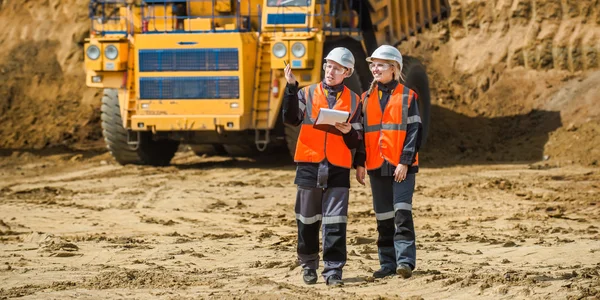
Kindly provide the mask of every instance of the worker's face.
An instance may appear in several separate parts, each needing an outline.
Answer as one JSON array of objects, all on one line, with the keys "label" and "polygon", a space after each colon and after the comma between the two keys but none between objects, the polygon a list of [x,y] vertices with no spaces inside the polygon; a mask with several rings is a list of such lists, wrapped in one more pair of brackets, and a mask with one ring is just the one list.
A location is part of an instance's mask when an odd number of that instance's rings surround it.
[{"label": "worker's face", "polygon": [[331,86],[335,86],[341,84],[345,78],[350,76],[350,70],[335,62],[331,60],[327,60],[327,62],[323,64],[324,74],[324,80],[327,85]]},{"label": "worker's face", "polygon": [[394,72],[393,64],[389,61],[378,59],[372,59],[372,61],[369,65],[374,79],[381,83],[387,83],[392,80],[394,76],[393,72]]}]

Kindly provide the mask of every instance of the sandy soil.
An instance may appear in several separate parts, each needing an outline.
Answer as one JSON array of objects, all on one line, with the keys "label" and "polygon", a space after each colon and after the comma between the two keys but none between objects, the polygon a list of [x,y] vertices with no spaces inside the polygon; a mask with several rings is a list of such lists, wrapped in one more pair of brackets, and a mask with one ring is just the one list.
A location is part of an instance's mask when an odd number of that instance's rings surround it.
[{"label": "sandy soil", "polygon": [[23,299],[88,299],[109,298],[132,299],[194,299],[198,298],[287,299],[343,298],[360,299],[596,299],[600,296],[600,173],[598,169],[581,166],[558,167],[543,163],[463,166],[443,168],[426,168],[419,174],[414,209],[418,241],[418,267],[410,280],[395,278],[373,280],[371,273],[378,268],[375,220],[368,187],[352,187],[348,231],[348,262],[344,275],[346,285],[342,288],[328,288],[321,279],[316,286],[304,286],[295,258],[294,167],[287,164],[268,163],[222,157],[197,157],[191,152],[178,152],[172,167],[159,168],[115,165],[107,154],[87,153],[44,153],[15,152],[5,154],[0,160],[0,299],[19,297]]}]

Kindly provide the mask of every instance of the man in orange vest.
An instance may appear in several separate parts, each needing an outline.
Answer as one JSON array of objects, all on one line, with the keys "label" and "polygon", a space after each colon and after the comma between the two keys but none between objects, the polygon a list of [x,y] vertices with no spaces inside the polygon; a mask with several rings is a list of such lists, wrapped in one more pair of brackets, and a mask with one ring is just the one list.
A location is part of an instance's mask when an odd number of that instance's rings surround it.
[{"label": "man in orange vest", "polygon": [[374,51],[371,57],[367,58],[374,78],[370,88],[363,96],[363,112],[364,144],[356,151],[357,181],[364,185],[365,167],[369,175],[373,197],[373,204],[377,222],[378,238],[377,244],[381,269],[372,274],[376,279],[396,274],[408,279],[416,265],[416,256],[415,233],[412,212],[412,201],[415,185],[415,175],[418,171],[418,150],[421,142],[421,123],[417,102],[417,93],[400,83],[403,63],[401,53],[397,48],[385,44]]},{"label": "man in orange vest", "polygon": [[[319,264],[319,230],[322,224],[322,234],[324,268],[322,275],[327,285],[336,286],[343,285],[342,276],[342,269],[346,262],[346,230],[352,156],[351,150],[358,147],[362,138],[361,109],[359,96],[343,85],[343,80],[351,76],[354,70],[354,57],[348,49],[339,46],[329,53],[323,66],[325,76],[322,82],[308,86],[298,90],[298,83],[289,65],[284,69],[287,82],[283,105],[283,120],[288,124],[302,127],[297,142],[294,160],[297,164],[295,183],[298,187],[295,208],[298,230],[298,243],[297,252],[299,261],[303,269],[303,279],[306,284],[314,284],[317,280],[317,271]],[[313,124],[321,108],[334,109],[348,112],[350,116],[347,123],[337,123],[332,131],[328,132],[314,128]]]}]

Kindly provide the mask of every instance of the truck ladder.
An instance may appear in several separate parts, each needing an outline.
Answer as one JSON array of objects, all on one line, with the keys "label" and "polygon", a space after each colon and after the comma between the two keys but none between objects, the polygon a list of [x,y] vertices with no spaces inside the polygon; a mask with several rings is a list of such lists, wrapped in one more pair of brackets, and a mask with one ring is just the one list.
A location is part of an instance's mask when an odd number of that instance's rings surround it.
[{"label": "truck ladder", "polygon": [[266,36],[260,36],[259,40],[256,63],[256,78],[257,78],[254,89],[253,106],[253,114],[255,133],[255,143],[259,151],[264,151],[270,141],[269,126],[270,121],[269,117],[270,107],[271,77],[270,44],[268,41]]},{"label": "truck ladder", "polygon": [[[129,44],[128,54],[129,56],[127,69],[124,82],[124,87],[126,90],[128,100],[126,104],[126,114],[121,117],[128,120],[125,128],[133,128],[138,124],[131,124],[131,117],[137,113],[137,104],[136,93],[132,92],[136,90],[136,81],[129,77],[135,67],[134,51],[133,47],[133,43],[131,40]],[[135,137],[128,137],[128,144],[137,146],[139,142],[139,131]]]}]

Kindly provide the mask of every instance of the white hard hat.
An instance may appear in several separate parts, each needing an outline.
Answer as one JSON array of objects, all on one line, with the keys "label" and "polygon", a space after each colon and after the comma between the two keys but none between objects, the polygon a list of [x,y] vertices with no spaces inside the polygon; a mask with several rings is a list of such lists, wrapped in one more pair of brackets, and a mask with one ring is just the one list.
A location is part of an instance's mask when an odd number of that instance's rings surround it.
[{"label": "white hard hat", "polygon": [[368,62],[372,62],[372,59],[378,59],[395,61],[399,63],[401,70],[403,65],[403,61],[402,56],[399,50],[395,47],[388,45],[383,45],[379,47],[372,53],[372,55],[366,59]]},{"label": "white hard hat", "polygon": [[333,49],[332,49],[325,58],[325,60],[331,60],[338,63],[343,66],[349,69],[353,72],[355,63],[355,59],[353,55],[347,48],[341,47],[337,47]]}]

